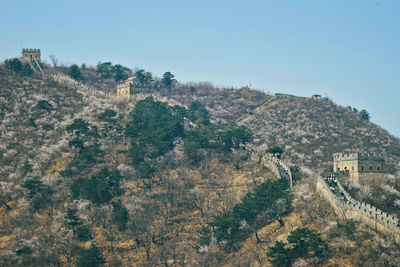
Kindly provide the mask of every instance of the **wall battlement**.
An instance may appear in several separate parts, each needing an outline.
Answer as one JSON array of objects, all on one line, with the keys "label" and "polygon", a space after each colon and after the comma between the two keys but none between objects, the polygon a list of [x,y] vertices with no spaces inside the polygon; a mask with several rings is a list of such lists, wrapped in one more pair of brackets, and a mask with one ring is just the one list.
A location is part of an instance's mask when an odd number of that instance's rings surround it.
[{"label": "wall battlement", "polygon": [[277,177],[282,178],[281,171],[280,173],[279,166],[287,173],[284,175],[287,175],[289,179],[290,187],[292,190],[293,183],[292,174],[289,166],[284,162],[280,159],[277,158],[277,157],[270,153],[266,153],[261,156],[257,154],[253,154],[254,159],[255,158],[259,158],[261,163],[269,167],[272,171]]},{"label": "wall battlement", "polygon": [[323,179],[318,178],[317,183],[317,191],[321,193],[321,195],[325,197],[334,209],[337,215],[342,219],[352,219],[363,222],[372,228],[380,232],[390,236],[393,236],[396,242],[400,244],[400,227],[398,226],[399,220],[396,216],[391,215],[381,210],[370,204],[354,200],[343,188],[339,181],[337,181],[338,187],[342,189],[348,201],[347,203],[340,199],[331,191],[326,183]]},{"label": "wall battlement", "polygon": [[34,49],[28,48],[24,48],[23,47],[22,52],[40,52],[40,49]]},{"label": "wall battlement", "polygon": [[374,154],[361,153],[357,152],[359,153],[334,153],[333,156],[334,160],[338,161],[355,160],[364,160],[379,161],[383,161],[383,158],[379,156],[374,155]]}]

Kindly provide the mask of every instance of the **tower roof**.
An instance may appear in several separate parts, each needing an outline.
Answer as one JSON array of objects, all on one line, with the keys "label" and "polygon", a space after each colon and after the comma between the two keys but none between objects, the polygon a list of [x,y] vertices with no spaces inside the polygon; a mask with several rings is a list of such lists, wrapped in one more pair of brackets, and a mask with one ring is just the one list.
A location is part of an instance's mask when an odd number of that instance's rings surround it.
[{"label": "tower roof", "polygon": [[29,52],[40,53],[40,49],[25,48],[23,48],[22,50],[22,54],[23,53]]},{"label": "tower roof", "polygon": [[382,157],[378,155],[366,153],[367,152],[361,153],[362,152],[350,153],[343,152],[341,153],[335,153],[334,152],[333,157],[335,161],[348,160],[365,160],[382,161],[384,160],[383,157]]}]

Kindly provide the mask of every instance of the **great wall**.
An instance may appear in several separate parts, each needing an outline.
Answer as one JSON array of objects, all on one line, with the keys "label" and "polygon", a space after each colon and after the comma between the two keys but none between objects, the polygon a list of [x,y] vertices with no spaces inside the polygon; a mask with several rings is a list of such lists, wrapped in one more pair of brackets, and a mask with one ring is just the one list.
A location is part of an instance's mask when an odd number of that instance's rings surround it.
[{"label": "great wall", "polygon": [[[395,216],[389,214],[368,203],[360,202],[351,197],[338,180],[337,181],[337,187],[341,190],[346,199],[346,201],[340,198],[332,192],[323,178],[318,177],[316,184],[316,191],[329,202],[337,215],[342,220],[352,219],[356,221],[362,222],[379,232],[388,236],[391,236],[400,245],[400,234],[399,219]],[[282,178],[286,174],[290,181],[291,190],[293,190],[293,183],[292,174],[287,164],[286,164],[272,154],[268,153],[263,155],[257,154],[253,154],[253,159],[257,160],[271,170],[277,177]],[[280,168],[284,170],[283,174]]]},{"label": "great wall", "polygon": [[272,97],[258,106],[253,109],[252,111],[247,113],[243,115],[237,119],[236,118],[235,123],[238,123],[244,121],[244,119],[245,119],[251,115],[252,115],[256,112],[258,112],[261,108],[265,106],[271,102],[277,97],[273,96]]},{"label": "great wall", "polygon": [[253,160],[257,160],[262,164],[271,170],[278,178],[282,178],[287,177],[289,180],[291,190],[292,190],[293,184],[292,174],[289,166],[281,160],[277,158],[277,157],[270,153],[260,154],[255,152],[252,156]]},{"label": "great wall", "polygon": [[[338,198],[329,188],[323,179],[318,177],[316,184],[316,191],[328,201],[341,220],[352,219],[356,221],[363,222],[370,227],[388,236],[392,236],[397,243],[400,244],[400,222],[398,218],[383,211],[370,204],[358,201],[352,198],[349,194],[337,180],[337,183],[339,188],[343,193],[347,200],[346,202]],[[293,190],[293,184],[292,175],[288,166],[281,160],[270,154],[264,154],[263,156],[255,155],[255,157],[260,157],[260,162],[270,168],[273,173],[279,177],[283,177],[282,176],[279,166],[283,168],[289,177],[291,190]],[[251,111],[238,118],[235,122],[238,123],[242,122],[247,118],[275,99],[280,97],[274,96]],[[380,172],[384,171],[383,164]],[[335,170],[337,164],[335,161]]]},{"label": "great wall", "polygon": [[45,75],[39,63],[40,62],[41,54],[40,49],[24,49],[26,48],[22,49],[22,60],[28,62],[33,71],[34,70],[37,68],[44,77]]},{"label": "great wall", "polygon": [[[337,182],[339,187],[344,193],[348,202],[345,202],[332,193],[332,192],[322,178],[317,178],[316,186],[317,192],[327,200],[341,220],[351,219],[358,221],[363,222],[372,228],[384,234],[393,236],[396,242],[400,244],[400,227],[398,227],[398,218],[387,213],[369,204],[355,200],[348,194],[338,180]],[[272,154],[268,153],[263,154],[255,153],[251,156],[270,169],[277,177],[281,178],[285,176],[289,179],[291,191],[293,189],[293,177],[289,166],[284,162]],[[75,87],[77,87],[77,91],[84,91],[111,97],[116,95],[111,95],[95,89],[71,78],[71,77],[61,74],[51,74],[51,78],[55,81],[61,83],[66,83]],[[158,100],[170,102],[165,97],[161,97],[153,94],[148,94],[141,93],[131,95],[130,98],[137,101],[144,99],[150,95]],[[276,98],[274,96],[253,110],[255,111],[266,105]],[[237,122],[244,120],[249,114],[246,114],[237,120]]]},{"label": "great wall", "polygon": [[[317,192],[327,200],[341,220],[351,219],[358,221],[363,222],[372,228],[386,235],[392,236],[396,242],[400,244],[400,228],[398,225],[399,221],[397,217],[391,215],[369,204],[355,200],[348,194],[338,180],[337,182],[338,186],[342,191],[347,200],[346,202],[336,196],[329,188],[323,179],[317,177],[316,188]],[[291,171],[288,165],[270,153],[262,154],[255,153],[251,156],[256,159],[271,170],[277,177],[281,178],[285,176],[289,179],[291,191],[293,188],[293,179]],[[65,83],[71,86],[76,87],[78,92],[89,92],[108,97],[114,97],[116,96],[98,90],[63,74],[49,74],[50,78],[59,83]],[[158,100],[168,102],[171,100],[152,94],[137,93],[130,96],[131,99],[138,101],[147,98],[145,97],[151,96]],[[262,104],[256,107],[253,111],[242,116],[234,122],[240,123],[250,115],[253,114],[277,98],[273,96]]]},{"label": "great wall", "polygon": [[76,87],[78,92],[82,91],[91,92],[102,95],[106,96],[110,96],[110,94],[97,90],[92,87],[89,86],[70,77],[66,75],[57,73],[58,74],[49,74],[49,77],[53,80],[58,83],[64,83],[73,87]]},{"label": "great wall", "polygon": [[337,179],[337,184],[339,188],[343,193],[347,201],[344,201],[332,192],[323,178],[318,177],[317,179],[316,186],[317,192],[328,201],[341,220],[352,219],[356,221],[363,222],[373,229],[389,236],[392,236],[397,243],[400,244],[400,228],[398,225],[398,218],[387,213],[369,204],[353,199],[343,187]]},{"label": "great wall", "polygon": [[[96,89],[81,82],[74,79],[69,76],[62,74],[59,73],[55,74],[49,74],[48,77],[54,81],[61,84],[66,84],[77,89],[77,92],[81,93],[85,92],[107,97],[112,98],[119,101],[126,101],[126,99],[117,97],[115,94],[106,93],[102,91]],[[129,99],[136,102],[137,101],[143,100],[148,97],[152,97],[157,100],[162,102],[166,102],[170,105],[183,105],[169,98],[160,95],[156,93],[137,93],[130,95]]]}]

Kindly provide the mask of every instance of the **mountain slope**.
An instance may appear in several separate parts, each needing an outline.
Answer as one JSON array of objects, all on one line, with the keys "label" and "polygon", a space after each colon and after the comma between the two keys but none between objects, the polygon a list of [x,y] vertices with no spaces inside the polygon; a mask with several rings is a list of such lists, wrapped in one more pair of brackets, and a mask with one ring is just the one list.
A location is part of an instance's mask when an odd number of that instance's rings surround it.
[{"label": "mountain slope", "polygon": [[[145,93],[167,101],[175,115],[183,111],[176,104],[187,108],[194,100],[204,104],[211,117],[212,131],[199,132],[195,139],[222,132],[226,123],[248,114],[240,123],[253,130],[254,141],[247,147],[264,153],[267,148],[278,146],[284,148],[283,159],[290,164],[301,166],[303,177],[294,188],[292,208],[282,215],[283,227],[275,220],[266,220],[260,228],[252,229],[241,220],[241,227],[252,234],[242,236],[235,249],[227,248],[224,240],[218,243],[211,238],[207,246],[200,245],[206,225],[220,215],[229,214],[247,193],[252,192],[265,181],[277,179],[271,171],[250,158],[240,149],[223,153],[214,151],[215,139],[206,148],[200,147],[194,161],[185,153],[185,136],[173,139],[172,150],[152,160],[157,168],[151,177],[131,161],[130,147],[139,139],[127,137],[124,131],[132,118],[130,112],[135,109],[137,101],[118,100],[114,97],[82,90],[75,85],[37,76],[25,77],[0,71],[0,186],[0,265],[25,266],[70,266],[81,255],[81,249],[94,244],[102,251],[107,266],[189,266],[270,266],[265,252],[275,241],[285,239],[292,230],[302,227],[318,230],[331,249],[324,259],[298,261],[298,264],[345,265],[354,266],[358,264],[373,265],[395,264],[398,247],[391,239],[374,232],[362,224],[357,225],[352,236],[346,236],[344,222],[339,222],[328,203],[315,194],[313,177],[332,165],[331,153],[353,148],[383,154],[396,187],[399,178],[400,140],[374,124],[363,120],[355,113],[326,100],[316,100],[298,97],[281,99],[247,88],[237,89],[215,88],[209,84],[176,84],[171,88],[139,88]],[[112,93],[114,82],[102,79],[93,69],[85,69],[86,84],[100,90]],[[110,183],[114,188],[110,199],[105,200],[90,188],[97,188],[104,177],[118,177]],[[80,153],[82,147],[94,148],[93,160],[82,167],[80,163],[88,161]],[[185,130],[201,128],[186,120]],[[84,125],[73,124],[81,117],[88,125],[86,130]],[[270,102],[253,112],[249,112],[266,101]],[[65,69],[52,69],[53,73],[64,73]],[[73,213],[75,209],[77,226],[73,226]],[[32,193],[32,182],[40,185]],[[84,186],[87,181],[93,182],[90,187]],[[117,169],[122,178],[113,174]]]},{"label": "mountain slope", "polygon": [[256,137],[256,144],[266,144],[270,146],[277,145],[282,147],[286,152],[284,156],[285,160],[315,170],[322,170],[332,166],[332,153],[352,150],[378,154],[383,156],[387,165],[390,174],[394,174],[400,170],[400,139],[390,135],[387,131],[376,125],[363,119],[357,114],[326,99],[317,99],[294,97],[285,99],[276,99],[260,111],[247,118],[243,123],[252,129]]}]

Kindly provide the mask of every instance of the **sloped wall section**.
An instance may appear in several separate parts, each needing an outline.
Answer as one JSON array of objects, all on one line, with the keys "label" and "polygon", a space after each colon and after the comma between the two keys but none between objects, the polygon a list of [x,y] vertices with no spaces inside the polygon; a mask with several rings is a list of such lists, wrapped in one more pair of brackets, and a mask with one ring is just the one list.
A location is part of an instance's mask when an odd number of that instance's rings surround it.
[{"label": "sloped wall section", "polygon": [[337,215],[342,219],[352,219],[358,221],[362,221],[372,228],[384,234],[393,236],[396,242],[400,244],[400,228],[398,225],[399,219],[395,216],[389,214],[381,210],[370,204],[357,201],[348,194],[338,180],[337,182],[339,187],[343,192],[347,199],[347,202],[340,199],[334,194],[331,191],[323,179],[317,177],[317,182],[316,186],[317,190],[331,205],[334,209]]},{"label": "sloped wall section", "polygon": [[252,156],[254,160],[257,160],[262,164],[269,168],[277,177],[281,178],[283,177],[282,173],[280,169],[281,167],[284,171],[285,175],[289,178],[290,186],[291,190],[293,185],[292,180],[292,174],[290,168],[286,163],[279,159],[277,157],[270,153],[261,154],[257,153],[253,153]]}]

